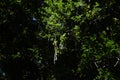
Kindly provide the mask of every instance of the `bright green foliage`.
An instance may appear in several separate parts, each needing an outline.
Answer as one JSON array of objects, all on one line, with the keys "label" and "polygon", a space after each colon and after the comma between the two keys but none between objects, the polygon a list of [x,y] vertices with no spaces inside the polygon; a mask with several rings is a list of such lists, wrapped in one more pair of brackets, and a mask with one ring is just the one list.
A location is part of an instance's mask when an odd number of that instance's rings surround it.
[{"label": "bright green foliage", "polygon": [[120,23],[119,10],[120,12],[119,0],[112,0],[108,1],[104,0],[64,0],[10,0],[5,1],[0,1],[0,79],[5,80],[30,80],[28,79],[35,80],[119,80],[120,70],[120,64],[119,60],[120,56],[120,32],[119,34],[120,28]]}]

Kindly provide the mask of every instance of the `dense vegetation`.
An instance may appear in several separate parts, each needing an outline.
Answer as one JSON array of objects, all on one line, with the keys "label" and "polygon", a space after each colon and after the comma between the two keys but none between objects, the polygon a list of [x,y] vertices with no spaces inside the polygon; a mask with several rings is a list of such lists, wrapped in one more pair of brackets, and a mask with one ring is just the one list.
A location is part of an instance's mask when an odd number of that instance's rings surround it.
[{"label": "dense vegetation", "polygon": [[120,32],[119,34],[120,28],[120,18],[119,14],[120,10],[119,0],[61,0],[0,0],[0,80],[120,80],[120,64],[119,60],[120,54]]}]

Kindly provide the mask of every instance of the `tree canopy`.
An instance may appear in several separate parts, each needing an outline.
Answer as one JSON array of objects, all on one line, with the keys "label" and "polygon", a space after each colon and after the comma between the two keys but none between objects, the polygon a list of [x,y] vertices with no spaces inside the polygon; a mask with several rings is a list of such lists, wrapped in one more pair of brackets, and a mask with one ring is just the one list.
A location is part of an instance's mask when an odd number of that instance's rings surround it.
[{"label": "tree canopy", "polygon": [[120,32],[119,34],[120,28],[120,18],[119,14],[120,10],[119,0],[109,0],[111,1],[105,0],[1,0],[0,3],[0,79],[3,80],[119,80],[120,70],[120,64],[119,60],[120,56]]}]

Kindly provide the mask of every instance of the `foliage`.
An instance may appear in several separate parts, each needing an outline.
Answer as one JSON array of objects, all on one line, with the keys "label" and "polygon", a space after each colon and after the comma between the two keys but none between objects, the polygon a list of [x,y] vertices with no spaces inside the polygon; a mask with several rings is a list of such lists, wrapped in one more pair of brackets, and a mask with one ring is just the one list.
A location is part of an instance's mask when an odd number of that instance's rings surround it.
[{"label": "foliage", "polygon": [[103,1],[97,0],[57,0],[9,0],[5,1],[1,0],[0,3],[0,79],[3,80],[119,80],[120,66],[119,58],[120,56],[120,32],[119,34],[120,26],[120,21],[119,12],[120,8],[119,4],[119,0],[113,0],[109,1],[101,0]]}]

